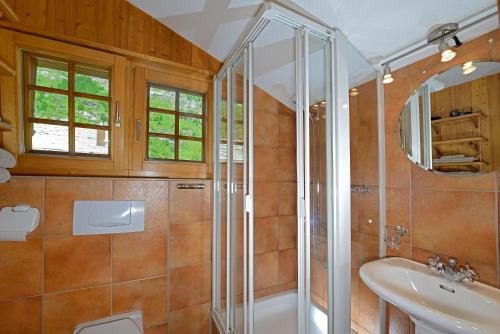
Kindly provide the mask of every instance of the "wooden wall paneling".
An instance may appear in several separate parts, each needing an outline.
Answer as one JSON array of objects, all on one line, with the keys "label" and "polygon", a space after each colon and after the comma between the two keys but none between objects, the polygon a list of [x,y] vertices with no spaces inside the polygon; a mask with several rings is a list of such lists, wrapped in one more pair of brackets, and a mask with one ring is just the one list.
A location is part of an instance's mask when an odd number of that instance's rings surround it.
[{"label": "wooden wall paneling", "polygon": [[492,152],[500,152],[500,94],[497,92],[500,92],[500,73],[492,76],[488,77],[488,94],[490,113],[490,143],[492,155],[491,158],[491,170],[498,170],[500,166],[500,154],[496,154]]},{"label": "wooden wall paneling", "polygon": [[146,37],[143,35],[144,27],[144,16],[142,11],[137,8],[133,6],[129,6],[129,10],[128,12],[129,16],[128,35],[128,46],[130,50],[137,52],[143,52],[143,43]]},{"label": "wooden wall paneling", "polygon": [[152,21],[151,19],[151,25],[150,44],[149,42],[150,47],[148,53],[150,55],[156,57],[160,57],[160,37],[162,24],[158,21],[153,19]]},{"label": "wooden wall paneling", "polygon": [[99,13],[100,7],[97,0],[77,0],[77,6],[75,27],[76,37],[77,37],[89,40],[93,39],[97,40],[99,28],[99,20],[100,18]]},{"label": "wooden wall paneling", "polygon": [[112,0],[115,4],[115,9],[116,17],[117,21],[116,21],[114,26],[115,30],[115,41],[114,46],[125,49],[128,49],[128,37],[129,13],[128,8],[129,4],[122,0]]},{"label": "wooden wall paneling", "polygon": [[19,17],[19,22],[26,22],[26,24],[32,28],[37,29],[45,29],[45,22],[47,10],[47,0],[40,0],[36,1],[15,1],[15,10]]},{"label": "wooden wall paneling", "polygon": [[487,78],[481,78],[471,82],[471,94],[472,104],[474,109],[479,110],[485,115],[485,119],[479,123],[480,125],[480,135],[486,139],[486,141],[479,143],[480,149],[481,160],[490,163],[491,161],[491,146],[489,141],[490,139],[490,112],[488,100],[488,95]]},{"label": "wooden wall paneling", "polygon": [[0,26],[41,36],[115,52],[111,47],[123,50],[160,58],[214,73],[220,68],[221,63],[200,49],[153,18],[124,0],[6,0],[14,8],[19,11],[19,22],[15,23],[0,20]]},{"label": "wooden wall paneling", "polygon": [[[0,76],[0,116],[3,122],[13,125],[18,121],[16,110],[17,98],[15,76]],[[13,68],[15,67],[14,49],[13,42],[13,32],[0,29],[0,39],[2,47],[0,49],[0,58],[8,65]],[[15,126],[10,132],[2,131],[0,135],[0,146],[12,153],[17,152],[16,147],[8,143],[14,142],[17,135],[17,130]]]},{"label": "wooden wall paneling", "polygon": [[19,19],[17,14],[9,2],[5,0],[0,0],[0,18],[4,18],[13,22],[17,22]]},{"label": "wooden wall paneling", "polygon": [[115,6],[114,1],[111,0],[107,1],[99,1],[99,33],[97,39],[98,42],[103,44],[110,45],[115,45],[115,19],[114,21],[115,13]]},{"label": "wooden wall paneling", "polygon": [[172,57],[172,44],[173,32],[162,24],[160,24],[160,31],[159,38],[158,42],[160,43],[159,55],[157,55],[161,58],[168,59],[175,61]]}]

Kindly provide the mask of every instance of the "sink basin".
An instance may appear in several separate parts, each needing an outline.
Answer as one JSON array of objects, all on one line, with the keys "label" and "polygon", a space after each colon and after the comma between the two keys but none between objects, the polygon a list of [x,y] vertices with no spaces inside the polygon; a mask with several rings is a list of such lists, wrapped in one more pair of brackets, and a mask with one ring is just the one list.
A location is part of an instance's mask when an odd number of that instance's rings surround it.
[{"label": "sink basin", "polygon": [[360,269],[360,277],[367,286],[382,298],[393,304],[409,315],[416,326],[416,334],[426,334],[447,333],[451,334],[480,333],[500,333],[500,290],[480,283],[454,283],[440,277],[438,273],[429,270],[425,265],[406,259],[394,257],[381,259],[364,264]]}]

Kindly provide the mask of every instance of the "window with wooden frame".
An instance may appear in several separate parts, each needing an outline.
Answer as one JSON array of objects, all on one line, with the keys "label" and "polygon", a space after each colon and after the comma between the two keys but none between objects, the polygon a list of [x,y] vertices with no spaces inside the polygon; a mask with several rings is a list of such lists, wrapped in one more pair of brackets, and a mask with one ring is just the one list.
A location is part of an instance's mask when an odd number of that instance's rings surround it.
[{"label": "window with wooden frame", "polygon": [[165,86],[152,83],[147,83],[147,108],[146,159],[153,160],[196,162],[206,162],[205,148],[207,115],[206,108],[205,95],[200,93]]},{"label": "window with wooden frame", "polygon": [[51,57],[29,52],[23,52],[23,71],[25,138],[25,146],[26,152],[48,154],[76,156],[91,156],[109,158],[111,154],[111,68]]}]

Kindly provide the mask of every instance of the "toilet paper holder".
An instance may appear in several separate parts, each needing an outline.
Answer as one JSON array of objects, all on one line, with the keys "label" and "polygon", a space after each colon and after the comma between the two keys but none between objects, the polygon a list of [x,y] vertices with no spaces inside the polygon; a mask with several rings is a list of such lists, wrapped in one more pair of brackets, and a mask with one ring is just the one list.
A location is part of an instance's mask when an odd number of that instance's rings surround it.
[{"label": "toilet paper holder", "polygon": [[0,241],[26,241],[27,236],[37,228],[39,224],[39,210],[26,204],[21,204],[11,207],[5,207],[0,210]]}]

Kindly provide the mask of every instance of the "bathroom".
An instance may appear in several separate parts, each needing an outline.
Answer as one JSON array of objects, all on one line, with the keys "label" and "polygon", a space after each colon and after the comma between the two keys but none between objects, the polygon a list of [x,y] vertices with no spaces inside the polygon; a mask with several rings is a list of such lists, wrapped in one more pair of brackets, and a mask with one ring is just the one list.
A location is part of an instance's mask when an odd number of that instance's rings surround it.
[{"label": "bathroom", "polygon": [[119,0],[0,0],[0,276],[0,333],[90,334],[245,333],[348,333],[371,334],[500,333],[500,237],[498,167],[500,163],[500,80],[499,2],[494,0],[461,1],[335,1],[187,0],[183,1]]}]

